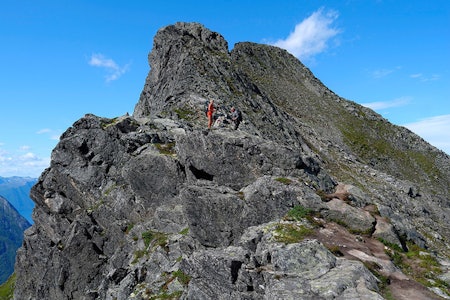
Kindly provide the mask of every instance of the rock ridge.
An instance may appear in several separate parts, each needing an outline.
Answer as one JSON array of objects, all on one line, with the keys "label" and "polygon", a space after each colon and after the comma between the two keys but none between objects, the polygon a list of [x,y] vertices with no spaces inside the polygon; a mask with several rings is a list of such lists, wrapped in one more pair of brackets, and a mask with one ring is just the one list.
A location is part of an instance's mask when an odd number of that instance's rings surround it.
[{"label": "rock ridge", "polygon": [[[23,246],[18,252],[15,271],[20,285],[16,285],[15,299],[291,299],[382,299],[392,296],[396,299],[437,299],[449,297],[449,186],[450,182],[449,157],[407,130],[391,124],[374,112],[338,96],[323,85],[301,62],[284,50],[275,47],[246,42],[236,44],[230,52],[224,37],[199,24],[182,22],[159,29],[149,59],[151,68],[133,115],[126,115],[111,119],[87,114],[66,131],[52,153],[51,165],[41,176],[30,194],[36,205],[33,215],[34,225],[26,231]],[[202,106],[209,98],[215,99],[219,121],[208,131]],[[243,112],[244,121],[238,130],[233,130],[227,120],[227,113],[233,104]]]}]

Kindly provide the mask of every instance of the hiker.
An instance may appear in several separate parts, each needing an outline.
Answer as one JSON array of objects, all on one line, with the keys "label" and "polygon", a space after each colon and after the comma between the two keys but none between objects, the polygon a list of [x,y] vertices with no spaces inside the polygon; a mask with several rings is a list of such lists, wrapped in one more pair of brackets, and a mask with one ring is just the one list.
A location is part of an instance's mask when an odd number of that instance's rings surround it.
[{"label": "hiker", "polygon": [[207,113],[208,121],[208,129],[210,129],[213,123],[214,104],[214,101],[211,99],[208,105]]},{"label": "hiker", "polygon": [[242,116],[241,112],[233,107],[231,109],[231,120],[233,121],[234,125],[234,130],[237,130],[241,121],[242,121]]}]

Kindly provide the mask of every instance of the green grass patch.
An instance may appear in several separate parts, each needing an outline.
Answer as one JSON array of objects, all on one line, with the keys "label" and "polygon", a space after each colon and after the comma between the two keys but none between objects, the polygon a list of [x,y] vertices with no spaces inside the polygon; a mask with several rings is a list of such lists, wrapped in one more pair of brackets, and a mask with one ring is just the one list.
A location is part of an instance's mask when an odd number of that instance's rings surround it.
[{"label": "green grass patch", "polygon": [[386,246],[398,252],[402,252],[403,250],[399,245],[391,243],[381,238],[378,238],[378,240]]},{"label": "green grass patch", "polygon": [[165,249],[166,249],[167,245],[167,234],[159,232],[151,231],[147,231],[142,233],[142,238],[147,249],[151,244],[153,249],[159,246]]},{"label": "green grass patch", "polygon": [[288,244],[302,242],[305,238],[313,233],[312,229],[308,228],[304,225],[299,225],[292,223],[280,223],[275,226],[274,235],[275,240],[278,242]]},{"label": "green grass patch", "polygon": [[179,234],[183,235],[187,235],[189,232],[189,227],[186,227],[186,228],[180,231]]},{"label": "green grass patch", "polygon": [[178,116],[178,118],[188,121],[192,121],[194,120],[196,116],[196,112],[191,109],[184,107],[182,108],[178,108],[174,109],[174,111]]},{"label": "green grass patch", "polygon": [[282,177],[278,177],[280,178],[276,178],[275,180],[286,185],[288,185],[292,183],[292,180],[288,178]]},{"label": "green grass patch", "polygon": [[186,286],[187,286],[191,279],[191,277],[183,272],[184,271],[178,270],[171,273],[174,278],[177,278],[179,282]]},{"label": "green grass patch", "polygon": [[312,213],[312,210],[302,207],[304,206],[298,205],[296,206],[295,206],[287,213],[286,218],[288,220],[295,221],[299,221],[303,219]]},{"label": "green grass patch", "polygon": [[396,143],[393,137],[398,133],[392,125],[386,122],[378,120],[371,120],[355,118],[349,118],[338,125],[344,137],[344,141],[357,155],[368,163],[382,166],[390,173],[414,181],[419,181],[428,185],[430,180],[434,183],[438,183],[436,178],[441,178],[442,174],[436,165],[436,154],[428,152],[422,152],[409,149],[408,145]]},{"label": "green grass patch", "polygon": [[386,252],[391,258],[392,262],[404,273],[423,285],[427,287],[438,287],[445,293],[450,296],[450,285],[446,282],[438,278],[441,273],[443,272],[439,263],[435,257],[429,252],[413,243],[407,242],[408,252],[399,251],[395,248],[387,249]]},{"label": "green grass patch", "polygon": [[13,299],[14,291],[16,283],[16,276],[14,272],[8,279],[6,282],[1,285],[0,286],[0,299],[4,300],[8,300]]}]

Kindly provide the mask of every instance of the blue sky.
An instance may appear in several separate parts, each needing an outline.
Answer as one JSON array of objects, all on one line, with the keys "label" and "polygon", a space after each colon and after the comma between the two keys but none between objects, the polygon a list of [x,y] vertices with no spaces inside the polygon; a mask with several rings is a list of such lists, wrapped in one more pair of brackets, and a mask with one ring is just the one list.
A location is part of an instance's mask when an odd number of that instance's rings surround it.
[{"label": "blue sky", "polygon": [[114,117],[133,112],[149,70],[147,56],[152,47],[153,37],[158,29],[179,21],[198,22],[223,35],[232,49],[235,43],[246,41],[276,45],[285,48],[300,59],[324,84],[340,96],[372,108],[394,124],[406,126],[440,149],[450,154],[450,0],[425,1],[367,0],[319,1],[177,1],[136,1],[0,0],[0,96],[2,116],[2,125],[0,129],[0,176],[24,176],[37,177],[49,164],[51,152],[63,132],[86,113],[92,113],[104,117]]}]

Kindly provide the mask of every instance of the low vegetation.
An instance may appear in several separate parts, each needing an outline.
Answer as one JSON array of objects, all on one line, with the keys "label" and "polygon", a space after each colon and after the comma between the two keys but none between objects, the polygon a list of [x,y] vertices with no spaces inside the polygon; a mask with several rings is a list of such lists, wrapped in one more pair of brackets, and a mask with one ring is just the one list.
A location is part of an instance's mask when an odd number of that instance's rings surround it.
[{"label": "low vegetation", "polygon": [[296,206],[294,206],[287,214],[285,218],[285,219],[293,221],[299,221],[305,218],[311,214],[312,212],[312,210],[302,207],[304,206],[298,205]]},{"label": "low vegetation", "polygon": [[172,156],[176,154],[175,147],[175,142],[170,142],[172,143],[158,143],[154,144],[161,154],[166,155]]},{"label": "low vegetation", "polygon": [[278,242],[287,244],[298,243],[304,240],[305,238],[313,233],[313,230],[305,225],[301,224],[291,223],[278,223],[274,229],[274,239]]},{"label": "low vegetation", "polygon": [[431,253],[415,244],[407,242],[408,251],[404,251],[398,247],[392,247],[388,246],[385,251],[395,265],[401,269],[403,273],[411,277],[416,281],[427,287],[437,287],[450,296],[450,285],[446,282],[438,278],[443,272],[435,256]]},{"label": "low vegetation", "polygon": [[312,210],[305,208],[301,205],[297,205],[292,208],[286,215],[284,218],[284,222],[277,223],[274,228],[274,239],[278,242],[288,244],[301,242],[307,237],[312,235],[314,231],[315,222],[312,218],[314,214]]},{"label": "low vegetation", "polygon": [[147,249],[151,248],[151,250],[152,250],[159,246],[165,249],[166,249],[167,245],[167,234],[159,232],[153,231],[147,231],[142,233],[142,238]]},{"label": "low vegetation", "polygon": [[8,279],[6,282],[1,285],[0,286],[0,299],[4,300],[8,300],[13,299],[13,297],[16,281],[16,276],[14,272]]},{"label": "low vegetation", "polygon": [[[146,231],[140,234],[145,246],[145,249],[136,250],[134,253],[134,258],[132,264],[136,263],[143,257],[154,251],[158,247],[160,247],[167,251],[168,251],[167,246],[167,241],[168,235],[165,233],[153,231]],[[138,241],[140,239],[136,236],[132,236],[134,241]]]},{"label": "low vegetation", "polygon": [[185,120],[188,121],[192,121],[196,118],[197,114],[194,110],[187,107],[184,107],[180,108],[175,108],[174,111],[177,115],[179,119]]},{"label": "low vegetation", "polygon": [[286,185],[288,185],[292,183],[292,180],[288,178],[282,177],[278,177],[280,178],[276,178],[275,180]]}]

